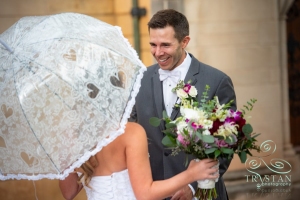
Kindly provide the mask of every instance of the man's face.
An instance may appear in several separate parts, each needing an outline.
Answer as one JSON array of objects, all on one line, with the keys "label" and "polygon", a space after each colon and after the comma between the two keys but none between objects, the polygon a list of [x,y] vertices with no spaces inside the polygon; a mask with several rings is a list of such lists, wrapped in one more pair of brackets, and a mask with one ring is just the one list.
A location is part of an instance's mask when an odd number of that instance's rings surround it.
[{"label": "man's face", "polygon": [[175,37],[175,32],[173,28],[174,27],[168,26],[164,28],[152,29],[150,29],[149,34],[150,40],[151,52],[154,57],[162,70],[172,70],[182,63],[185,57],[185,51],[184,49],[187,45],[190,39],[187,35],[180,43]]}]

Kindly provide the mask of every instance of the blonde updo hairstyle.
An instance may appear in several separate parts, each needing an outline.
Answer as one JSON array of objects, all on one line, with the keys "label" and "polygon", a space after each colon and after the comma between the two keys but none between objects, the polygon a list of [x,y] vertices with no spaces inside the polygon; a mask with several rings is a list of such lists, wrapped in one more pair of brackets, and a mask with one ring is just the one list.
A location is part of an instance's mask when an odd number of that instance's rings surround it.
[{"label": "blonde updo hairstyle", "polygon": [[98,166],[98,162],[95,156],[92,156],[90,159],[83,164],[82,164],[80,168],[82,170],[78,170],[82,173],[78,178],[78,183],[85,183],[83,184],[89,187],[89,183],[93,175],[94,171],[94,169]]}]

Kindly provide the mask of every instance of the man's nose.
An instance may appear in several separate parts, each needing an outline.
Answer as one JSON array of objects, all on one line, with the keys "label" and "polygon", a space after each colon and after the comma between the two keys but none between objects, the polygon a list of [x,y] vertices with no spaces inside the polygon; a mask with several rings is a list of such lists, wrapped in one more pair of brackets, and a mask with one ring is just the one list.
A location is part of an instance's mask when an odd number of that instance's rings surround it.
[{"label": "man's nose", "polygon": [[155,55],[160,56],[158,55],[162,55],[164,53],[162,49],[163,48],[157,47],[156,47],[155,51]]}]

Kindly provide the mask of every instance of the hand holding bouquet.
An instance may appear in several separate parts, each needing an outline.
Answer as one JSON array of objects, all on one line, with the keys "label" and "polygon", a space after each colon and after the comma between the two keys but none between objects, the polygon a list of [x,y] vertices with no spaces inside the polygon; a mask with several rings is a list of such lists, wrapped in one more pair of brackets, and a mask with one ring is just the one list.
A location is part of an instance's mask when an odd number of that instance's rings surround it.
[{"label": "hand holding bouquet", "polygon": [[[239,111],[230,110],[231,101],[226,104],[220,104],[217,96],[210,100],[208,100],[208,93],[210,88],[207,84],[199,103],[197,100],[197,89],[188,82],[187,85],[181,80],[173,90],[179,98],[180,102],[174,105],[180,109],[181,116],[172,121],[167,115],[165,111],[163,113],[163,119],[156,118],[154,117],[150,119],[150,124],[158,127],[162,119],[165,123],[166,130],[164,130],[165,136],[162,141],[164,145],[172,149],[172,155],[176,155],[179,151],[183,151],[187,154],[193,154],[197,159],[212,158],[216,159],[220,157],[232,158],[234,154],[239,155],[241,162],[244,164],[247,158],[247,154],[252,155],[250,151],[255,150],[260,151],[259,146],[255,145],[256,137],[260,134],[254,134],[252,127],[249,123],[247,123],[245,118],[247,111],[251,111],[256,100],[257,99],[252,99]],[[197,190],[195,196],[201,199],[207,199],[216,198],[217,194],[214,185],[209,187],[203,186],[203,181],[199,181]]]}]

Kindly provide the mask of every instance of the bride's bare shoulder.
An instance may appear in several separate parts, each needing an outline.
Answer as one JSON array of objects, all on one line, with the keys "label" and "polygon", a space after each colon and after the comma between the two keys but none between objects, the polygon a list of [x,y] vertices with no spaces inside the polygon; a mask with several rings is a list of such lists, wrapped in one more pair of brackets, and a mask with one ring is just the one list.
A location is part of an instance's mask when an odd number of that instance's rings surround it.
[{"label": "bride's bare shoulder", "polygon": [[146,135],[146,133],[144,129],[140,124],[133,122],[128,122],[126,125],[126,127],[125,132],[128,137],[132,137],[134,135],[136,137],[145,137]]}]

